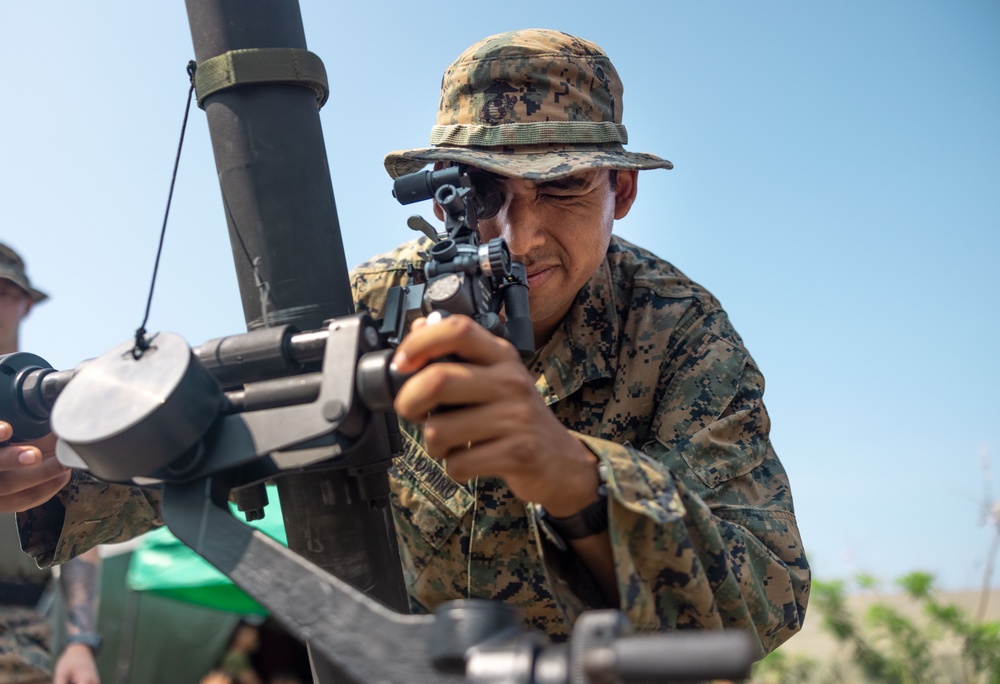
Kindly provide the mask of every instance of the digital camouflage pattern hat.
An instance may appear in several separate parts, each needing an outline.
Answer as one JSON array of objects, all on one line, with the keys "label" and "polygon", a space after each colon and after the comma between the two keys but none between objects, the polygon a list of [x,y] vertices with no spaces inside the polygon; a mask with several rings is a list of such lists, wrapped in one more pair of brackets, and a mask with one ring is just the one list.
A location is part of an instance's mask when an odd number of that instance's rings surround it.
[{"label": "digital camouflage pattern hat", "polygon": [[12,249],[4,244],[0,243],[0,279],[5,279],[15,284],[28,293],[32,300],[36,303],[47,299],[48,295],[43,292],[32,287],[26,273],[25,264],[19,255]]},{"label": "digital camouflage pattern hat", "polygon": [[672,163],[654,155],[624,151],[628,133],[622,123],[622,81],[608,57],[596,44],[562,32],[542,29],[528,29],[492,35],[468,48],[445,70],[436,125],[431,130],[430,147],[389,153],[384,164],[392,178],[419,170],[428,163],[442,161],[465,163],[503,175],[520,177],[530,180],[549,180],[592,168],[638,169],[673,168]]}]

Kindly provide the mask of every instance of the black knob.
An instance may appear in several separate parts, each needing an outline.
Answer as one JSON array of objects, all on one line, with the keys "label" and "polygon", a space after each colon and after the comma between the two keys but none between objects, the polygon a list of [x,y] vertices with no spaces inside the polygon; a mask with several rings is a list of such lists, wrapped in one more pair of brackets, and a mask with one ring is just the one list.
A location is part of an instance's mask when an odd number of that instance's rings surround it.
[{"label": "black knob", "polygon": [[511,258],[510,253],[505,241],[500,238],[494,238],[485,245],[480,245],[480,266],[486,275],[501,278],[508,276],[511,272]]}]

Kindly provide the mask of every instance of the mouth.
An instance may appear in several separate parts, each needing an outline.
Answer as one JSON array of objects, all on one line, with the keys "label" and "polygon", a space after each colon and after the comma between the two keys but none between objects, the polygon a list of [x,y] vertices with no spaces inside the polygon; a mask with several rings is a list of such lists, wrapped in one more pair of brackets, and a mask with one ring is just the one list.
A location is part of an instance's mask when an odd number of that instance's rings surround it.
[{"label": "mouth", "polygon": [[554,267],[546,267],[529,271],[527,279],[529,289],[533,289],[541,286],[551,278],[555,271]]}]

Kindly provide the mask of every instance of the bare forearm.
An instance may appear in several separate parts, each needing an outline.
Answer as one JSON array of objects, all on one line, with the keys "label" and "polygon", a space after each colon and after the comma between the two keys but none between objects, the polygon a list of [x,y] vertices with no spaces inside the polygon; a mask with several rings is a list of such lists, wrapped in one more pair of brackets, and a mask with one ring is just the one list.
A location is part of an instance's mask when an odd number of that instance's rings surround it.
[{"label": "bare forearm", "polygon": [[91,634],[97,631],[97,612],[99,596],[99,577],[101,562],[98,550],[94,548],[60,566],[60,582],[66,609],[66,633],[68,637],[80,634]]}]

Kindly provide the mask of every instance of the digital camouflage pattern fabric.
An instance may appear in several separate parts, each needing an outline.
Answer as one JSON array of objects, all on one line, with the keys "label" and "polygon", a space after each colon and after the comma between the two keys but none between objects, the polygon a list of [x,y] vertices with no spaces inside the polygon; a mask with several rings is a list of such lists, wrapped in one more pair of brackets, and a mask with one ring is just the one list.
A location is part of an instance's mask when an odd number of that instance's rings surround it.
[{"label": "digital camouflage pattern fabric", "polygon": [[[48,647],[50,636],[50,623],[47,617],[33,607],[6,604],[0,596],[0,684],[12,684],[49,682],[51,678],[51,657]],[[20,550],[14,514],[0,514],[0,581],[35,585],[40,589],[50,581],[52,575],[51,571],[40,569]]]},{"label": "digital camouflage pattern fabric", "polygon": [[[751,627],[759,637],[762,652],[773,649],[801,628],[809,592],[809,571],[796,524],[788,480],[768,438],[770,423],[763,401],[764,380],[717,300],[671,265],[614,236],[606,260],[583,289],[558,331],[529,363],[538,390],[564,425],[575,432],[610,470],[610,533],[615,555],[621,607],[637,630]],[[422,449],[419,425],[404,425],[407,447],[393,468],[399,538],[410,594],[428,611],[444,600],[468,596],[499,599],[518,606],[531,626],[565,638],[580,611],[605,606],[573,555],[560,553],[537,530],[531,504],[516,500],[501,480],[482,478],[470,487],[458,484]],[[379,317],[387,288],[403,282],[407,263],[419,263],[415,252],[428,246],[421,239],[354,270],[354,286],[360,309]]]},{"label": "digital camouflage pattern fabric", "polygon": [[51,636],[51,630],[48,618],[35,609],[22,607],[0,606],[0,684],[45,684],[51,681],[51,673],[52,661],[48,646]]},{"label": "digital camouflage pattern fabric", "polygon": [[[809,595],[810,573],[797,528],[787,476],[768,439],[770,423],[763,401],[764,379],[716,299],[669,264],[613,235],[606,262],[584,287],[560,328],[529,363],[539,391],[557,416],[610,468],[610,533],[615,555],[621,607],[638,630],[749,628],[758,636],[761,653],[772,650],[800,629]],[[501,480],[484,478],[467,486],[455,482],[423,451],[419,426],[405,424],[406,448],[391,470],[396,522],[407,585],[416,609],[430,610],[443,601],[470,596],[502,600],[519,608],[528,625],[564,639],[581,611],[605,604],[573,554],[560,553],[536,528],[531,503],[516,500]],[[156,524],[155,498],[134,489],[89,483],[79,475],[59,499],[19,516],[24,546],[42,563],[60,562],[96,543],[124,539]],[[407,263],[419,264],[418,251],[428,246],[422,239],[360,266],[351,275],[359,308],[379,317],[388,287],[405,283]]]},{"label": "digital camouflage pattern fabric", "polygon": [[16,514],[22,549],[41,567],[61,564],[100,544],[126,541],[164,523],[159,517],[159,494],[157,490],[117,485],[99,481],[80,471],[74,470],[69,484],[54,497],[41,506]]},{"label": "digital camouflage pattern fabric", "polygon": [[417,171],[430,162],[445,161],[465,163],[496,173],[532,180],[550,180],[591,168],[645,169],[672,168],[672,163],[651,154],[624,151],[629,136],[622,122],[623,84],[607,55],[596,44],[562,32],[539,29],[506,32],[488,37],[465,50],[444,72],[437,122],[429,137],[432,147],[389,153],[383,162],[393,178]]}]

